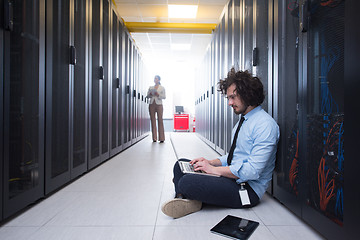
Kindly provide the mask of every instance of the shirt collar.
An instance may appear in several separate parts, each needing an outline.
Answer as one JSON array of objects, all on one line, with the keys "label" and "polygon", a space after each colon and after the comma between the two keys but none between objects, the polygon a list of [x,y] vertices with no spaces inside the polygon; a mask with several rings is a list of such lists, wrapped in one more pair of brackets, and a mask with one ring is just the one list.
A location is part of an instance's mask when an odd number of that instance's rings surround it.
[{"label": "shirt collar", "polygon": [[260,105],[258,106],[249,112],[245,115],[244,114],[245,121],[258,112],[262,110],[261,106]]}]

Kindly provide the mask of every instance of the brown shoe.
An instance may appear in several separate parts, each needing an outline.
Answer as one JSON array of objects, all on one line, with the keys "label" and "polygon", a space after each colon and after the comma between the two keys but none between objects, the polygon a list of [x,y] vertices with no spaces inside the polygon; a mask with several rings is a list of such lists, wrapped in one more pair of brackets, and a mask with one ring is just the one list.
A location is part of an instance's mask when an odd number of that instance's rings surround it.
[{"label": "brown shoe", "polygon": [[184,199],[175,198],[163,204],[161,209],[164,214],[171,217],[175,218],[179,218],[184,216],[198,211],[201,210],[202,204],[202,202],[196,200]]}]

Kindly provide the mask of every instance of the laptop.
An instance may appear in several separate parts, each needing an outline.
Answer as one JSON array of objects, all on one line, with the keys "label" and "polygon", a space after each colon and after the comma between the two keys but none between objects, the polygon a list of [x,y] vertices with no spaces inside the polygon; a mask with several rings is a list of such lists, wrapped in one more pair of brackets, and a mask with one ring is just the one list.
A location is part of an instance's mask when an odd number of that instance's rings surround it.
[{"label": "laptop", "polygon": [[219,175],[211,174],[201,171],[195,171],[193,165],[192,166],[189,162],[185,161],[178,161],[180,167],[183,173],[196,174],[205,175],[209,176],[220,177]]}]

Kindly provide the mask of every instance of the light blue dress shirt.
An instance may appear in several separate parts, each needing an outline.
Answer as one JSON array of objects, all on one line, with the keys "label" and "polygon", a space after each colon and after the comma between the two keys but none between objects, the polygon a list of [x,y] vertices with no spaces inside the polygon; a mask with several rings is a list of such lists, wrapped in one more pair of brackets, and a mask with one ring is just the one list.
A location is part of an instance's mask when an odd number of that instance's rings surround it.
[{"label": "light blue dress shirt", "polygon": [[[258,106],[244,116],[245,119],[240,129],[236,143],[232,161],[230,167],[230,171],[239,178],[236,182],[239,184],[243,182],[247,182],[257,194],[260,200],[267,189],[272,178],[272,173],[274,169],[275,165],[277,146],[280,134],[279,127],[275,120],[259,106]],[[227,154],[219,158],[223,166],[227,166],[227,158],[228,154]],[[236,129],[239,123],[239,121],[234,127],[232,131],[232,139],[233,139]]]}]

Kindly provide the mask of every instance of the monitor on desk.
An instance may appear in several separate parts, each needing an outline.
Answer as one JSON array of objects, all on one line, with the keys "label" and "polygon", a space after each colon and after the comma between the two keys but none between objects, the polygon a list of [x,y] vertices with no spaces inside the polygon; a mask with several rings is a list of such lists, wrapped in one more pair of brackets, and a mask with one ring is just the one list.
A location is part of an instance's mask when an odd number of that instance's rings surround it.
[{"label": "monitor on desk", "polygon": [[185,111],[184,110],[183,106],[175,106],[175,111],[177,114],[181,114]]}]

